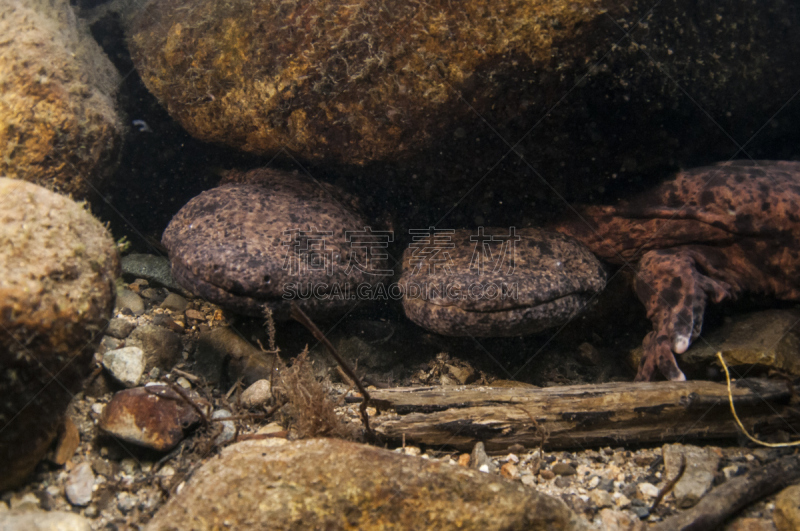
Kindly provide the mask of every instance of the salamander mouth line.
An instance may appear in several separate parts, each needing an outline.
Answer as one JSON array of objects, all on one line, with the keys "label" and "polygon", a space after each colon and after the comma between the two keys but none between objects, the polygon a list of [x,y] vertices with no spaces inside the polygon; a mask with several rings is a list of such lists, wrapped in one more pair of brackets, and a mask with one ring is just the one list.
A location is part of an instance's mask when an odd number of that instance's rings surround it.
[{"label": "salamander mouth line", "polygon": [[455,302],[441,304],[434,302],[423,300],[419,298],[409,299],[418,301],[423,304],[438,307],[445,307],[454,308],[464,313],[479,314],[498,314],[511,312],[517,310],[522,310],[552,305],[560,301],[575,298],[579,299],[588,301],[584,292],[575,292],[545,300],[537,301],[530,304],[523,304],[511,305],[502,308],[485,310],[475,310],[462,308]]}]

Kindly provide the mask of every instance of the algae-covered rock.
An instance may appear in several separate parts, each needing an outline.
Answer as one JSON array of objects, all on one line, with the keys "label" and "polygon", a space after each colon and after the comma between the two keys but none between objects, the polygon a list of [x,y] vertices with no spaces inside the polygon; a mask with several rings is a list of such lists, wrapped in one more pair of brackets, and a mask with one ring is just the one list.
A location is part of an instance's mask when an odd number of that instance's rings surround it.
[{"label": "algae-covered rock", "polygon": [[720,365],[715,353],[722,352],[726,364],[732,367],[743,367],[749,371],[756,367],[776,370],[795,376],[800,376],[800,311],[773,309],[734,316],[722,326],[706,335],[682,356],[685,363],[701,367],[711,364]]},{"label": "algae-covered rock", "polygon": [[[731,138],[749,138],[790,99],[800,79],[795,63],[800,37],[792,28],[798,22],[798,8],[783,1],[742,0],[725,4],[684,0],[656,3],[634,0],[529,1],[525,0],[406,1],[375,2],[342,0],[278,1],[169,0],[149,3],[132,24],[130,39],[133,59],[148,88],[192,135],[255,153],[275,153],[285,148],[308,159],[353,163],[412,160],[413,171],[437,177],[430,196],[444,196],[440,183],[445,179],[469,181],[463,192],[487,176],[498,193],[498,180],[508,179],[522,202],[538,197],[540,175],[574,197],[656,169],[674,168],[678,159],[731,157]],[[794,131],[786,110],[759,134],[758,142]],[[520,180],[531,180],[531,189],[520,195]],[[422,189],[431,178],[414,183]]]},{"label": "algae-covered rock", "polygon": [[381,449],[334,439],[313,439],[287,443],[283,441],[247,441],[228,446],[196,472],[180,493],[169,501],[145,528],[150,531],[228,528],[243,530],[270,529],[384,530],[397,529],[525,530],[587,530],[592,528],[561,500],[499,477],[455,465],[434,462]]},{"label": "algae-covered rock", "polygon": [[115,99],[120,76],[88,31],[76,18],[67,0],[6,0],[0,4],[0,33],[3,37],[0,47],[0,175],[26,180],[49,188],[83,197],[114,172],[124,128],[116,111]]},{"label": "algae-covered rock", "polygon": [[114,279],[119,267],[116,247],[105,227],[80,205],[67,198],[23,181],[0,177],[0,398],[0,491],[21,482],[46,452],[72,395],[80,389],[93,360],[93,343],[100,340],[113,308],[115,293]]}]

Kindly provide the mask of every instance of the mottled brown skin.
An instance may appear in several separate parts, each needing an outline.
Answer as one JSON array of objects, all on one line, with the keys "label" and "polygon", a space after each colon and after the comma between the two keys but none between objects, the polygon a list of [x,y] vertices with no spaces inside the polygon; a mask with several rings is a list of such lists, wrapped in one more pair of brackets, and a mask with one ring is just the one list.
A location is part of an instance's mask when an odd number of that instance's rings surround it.
[{"label": "mottled brown skin", "polygon": [[653,324],[653,330],[643,339],[644,350],[636,380],[651,380],[659,373],[672,380],[685,380],[673,353],[681,355],[700,334],[707,299],[717,303],[746,291],[787,300],[800,300],[800,162],[778,161],[735,161],[685,171],[638,198],[613,206],[587,207],[579,216],[555,228],[582,241],[601,258],[616,264],[639,263],[634,288]]},{"label": "mottled brown skin", "polygon": [[[477,233],[473,230],[457,230],[448,238],[454,247],[440,250],[449,254],[448,267],[427,268],[415,258],[415,243],[406,249],[403,255],[400,283],[404,289],[403,305],[406,315],[417,324],[429,330],[448,336],[509,337],[535,333],[564,323],[583,309],[592,297],[605,287],[606,274],[601,264],[585,246],[561,234],[534,229],[515,229],[520,239],[499,268],[485,267],[481,271],[473,261],[476,243],[469,238]],[[419,286],[451,286],[451,291],[419,290],[418,296],[410,296],[412,284]],[[508,229],[487,229],[485,235],[508,235]],[[507,286],[506,295],[482,288],[493,284],[500,290]],[[490,245],[494,257],[500,250],[501,244],[495,243]]]},{"label": "mottled brown skin", "polygon": [[[322,285],[354,286],[360,283],[376,284],[382,277],[354,269],[346,273],[351,253],[360,265],[368,263],[364,250],[347,243],[345,231],[360,231],[370,224],[350,206],[355,202],[329,185],[324,185],[304,176],[265,169],[230,175],[226,184],[205,192],[189,201],[173,218],[164,233],[162,241],[169,251],[173,276],[185,288],[208,300],[237,313],[261,316],[268,307],[277,319],[287,319],[291,303],[296,303],[312,316],[327,317],[353,305],[353,299],[315,297],[290,299],[284,298],[285,288],[290,283]],[[326,236],[324,246],[333,262],[330,276],[327,270],[309,270],[299,273],[286,267],[287,252],[292,252],[292,260],[303,260],[303,253],[285,245],[292,237],[284,232],[298,229],[304,231],[331,231],[332,235]],[[386,269],[386,263],[371,261],[375,269]]]}]

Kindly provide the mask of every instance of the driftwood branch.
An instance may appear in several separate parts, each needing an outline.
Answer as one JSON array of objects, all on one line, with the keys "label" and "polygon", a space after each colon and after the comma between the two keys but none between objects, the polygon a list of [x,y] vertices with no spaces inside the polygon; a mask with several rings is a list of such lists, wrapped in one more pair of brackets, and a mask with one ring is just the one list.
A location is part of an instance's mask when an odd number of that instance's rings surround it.
[{"label": "driftwood branch", "polygon": [[749,504],[784,488],[800,479],[800,457],[794,455],[779,459],[744,475],[732,479],[705,495],[697,505],[668,519],[653,527],[653,531],[699,531],[715,529],[727,519]]},{"label": "driftwood branch", "polygon": [[[741,434],[730,412],[726,385],[705,381],[685,382],[632,382],[538,388],[500,388],[478,387],[434,388],[398,388],[373,391],[370,404],[390,413],[373,418],[376,431],[390,441],[400,442],[404,437],[407,442],[470,451],[476,441],[483,441],[489,451],[501,451],[516,443],[531,448],[539,443],[539,429],[548,429],[547,448],[579,448],[708,439],[736,438]],[[738,380],[733,387],[734,404],[745,426],[752,432],[768,433],[779,429],[793,433],[800,428],[800,418],[788,404],[793,391],[786,383],[767,380]]]}]

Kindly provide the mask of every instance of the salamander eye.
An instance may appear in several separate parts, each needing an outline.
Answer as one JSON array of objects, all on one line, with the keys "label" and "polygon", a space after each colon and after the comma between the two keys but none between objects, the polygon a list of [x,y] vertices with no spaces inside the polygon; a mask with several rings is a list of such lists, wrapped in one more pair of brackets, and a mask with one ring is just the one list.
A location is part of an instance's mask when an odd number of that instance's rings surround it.
[{"label": "salamander eye", "polygon": [[271,279],[270,275],[265,275],[263,278],[263,279],[264,284],[268,284],[267,285],[271,283]]}]

